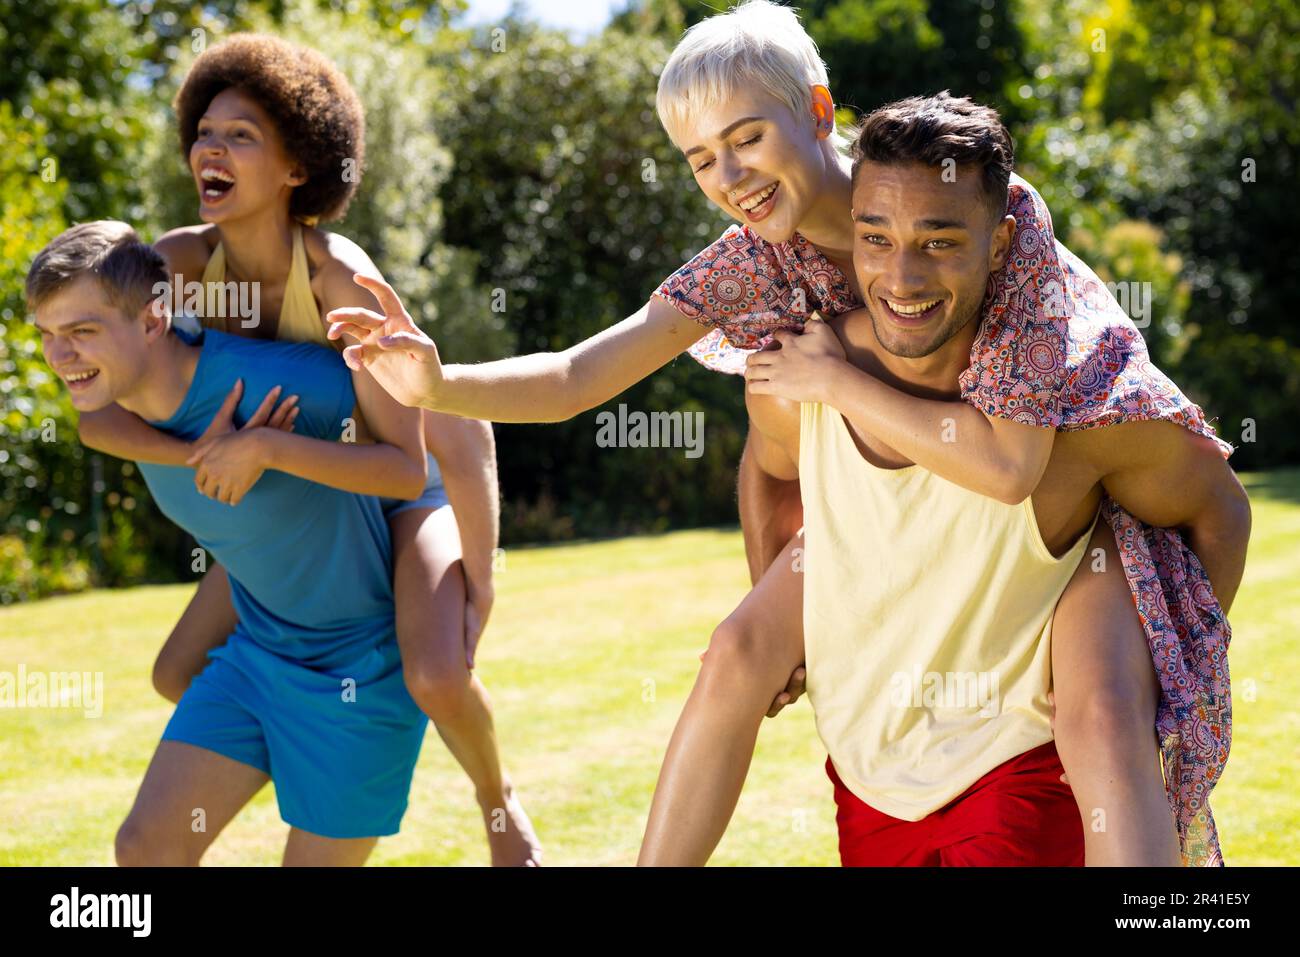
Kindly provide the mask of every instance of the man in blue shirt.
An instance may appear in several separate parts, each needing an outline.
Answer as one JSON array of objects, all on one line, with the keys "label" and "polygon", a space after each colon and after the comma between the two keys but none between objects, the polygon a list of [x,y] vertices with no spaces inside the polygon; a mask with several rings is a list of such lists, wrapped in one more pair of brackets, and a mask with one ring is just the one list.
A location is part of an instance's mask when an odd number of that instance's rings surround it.
[{"label": "man in blue shirt", "polygon": [[[274,779],[281,816],[291,827],[284,864],[363,864],[380,836],[398,832],[427,720],[404,687],[395,632],[389,532],[378,500],[268,470],[235,510],[198,492],[190,469],[141,463],[142,473],[159,508],[227,568],[238,624],[181,698],[116,842],[119,864],[196,864],[214,837],[268,780]],[[32,263],[26,289],[48,362],[83,413],[116,403],[163,431],[189,441],[203,434],[237,379],[245,385],[234,416],[237,424],[253,416],[260,397],[276,385],[300,397],[296,430],[315,438],[338,439],[355,410],[351,375],[335,352],[317,345],[249,340],[209,330],[192,337],[174,330],[156,290],[167,278],[163,259],[123,223],[99,222],[75,226],[51,242]]]}]

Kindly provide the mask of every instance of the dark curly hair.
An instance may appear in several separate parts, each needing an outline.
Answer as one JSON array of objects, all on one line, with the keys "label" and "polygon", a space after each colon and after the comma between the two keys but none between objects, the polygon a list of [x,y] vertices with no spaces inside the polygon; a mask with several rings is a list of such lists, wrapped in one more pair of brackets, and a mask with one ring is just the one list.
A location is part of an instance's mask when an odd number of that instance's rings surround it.
[{"label": "dark curly hair", "polygon": [[[364,112],[358,96],[340,70],[319,52],[265,34],[237,34],[207,50],[196,59],[172,105],[177,115],[182,152],[187,159],[196,139],[199,121],[213,99],[226,89],[235,88],[247,93],[271,116],[290,156],[306,170],[307,180],[293,190],[289,213],[300,219],[336,220],[342,217],[355,192],[364,163]],[[353,159],[357,175],[344,177],[344,160]]]},{"label": "dark curly hair", "polygon": [[931,97],[912,97],[888,104],[872,112],[863,122],[852,151],[852,174],[855,184],[861,164],[866,161],[887,164],[918,162],[937,167],[950,158],[959,166],[972,166],[981,169],[983,189],[990,208],[999,216],[1005,213],[1009,180],[1014,160],[1014,142],[995,110],[964,97],[954,97],[946,90]]}]

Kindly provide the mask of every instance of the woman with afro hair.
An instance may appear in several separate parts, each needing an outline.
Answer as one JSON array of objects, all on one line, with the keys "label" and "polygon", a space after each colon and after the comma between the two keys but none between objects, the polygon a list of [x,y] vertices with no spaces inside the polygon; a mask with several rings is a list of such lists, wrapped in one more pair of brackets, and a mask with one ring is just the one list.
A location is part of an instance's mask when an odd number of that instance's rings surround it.
[{"label": "woman with afro hair", "polygon": [[[236,429],[221,415],[193,445],[162,433],[116,405],[81,418],[80,433],[84,444],[125,459],[196,468],[195,482],[203,493],[235,507],[266,469],[276,469],[354,493],[381,497],[392,538],[397,631],[406,686],[471,779],[484,817],[493,865],[537,865],[541,848],[498,758],[489,697],[472,670],[474,649],[493,603],[492,566],[498,515],[494,446],[490,424],[403,408],[363,370],[353,374],[357,403],[356,442],[331,442],[292,434],[294,395],[281,402],[267,426]],[[241,33],[209,49],[196,59],[174,101],[182,149],[198,192],[200,224],[170,230],[156,242],[178,290],[202,276],[202,295],[185,299],[203,326],[254,338],[313,342],[333,348],[320,317],[334,308],[379,306],[353,276],[381,277],[371,259],[354,242],[316,226],[342,218],[355,192],[364,163],[364,113],[359,99],[343,74],[321,53],[270,36]],[[216,565],[208,571],[154,666],[154,685],[163,696],[177,702],[213,648],[224,642],[235,619],[226,572]],[[243,384],[236,383],[226,406],[232,409]],[[263,408],[279,398],[273,389]]]}]

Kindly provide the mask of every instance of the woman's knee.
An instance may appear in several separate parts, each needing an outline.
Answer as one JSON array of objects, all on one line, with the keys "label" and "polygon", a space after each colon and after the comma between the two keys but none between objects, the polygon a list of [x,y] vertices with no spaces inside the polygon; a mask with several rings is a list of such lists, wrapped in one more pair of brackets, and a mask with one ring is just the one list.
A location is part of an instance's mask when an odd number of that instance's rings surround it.
[{"label": "woman's knee", "polygon": [[409,693],[424,714],[436,724],[447,724],[456,722],[468,713],[472,704],[471,674],[462,661],[458,667],[434,660],[423,660],[404,665],[404,678]]},{"label": "woman's knee", "polygon": [[1063,695],[1059,689],[1056,694],[1055,733],[1059,750],[1065,760],[1085,752],[1089,754],[1113,754],[1126,757],[1151,750],[1154,746],[1155,704],[1151,694],[1136,682],[1117,682],[1087,689],[1077,688]]},{"label": "woman's knee", "polygon": [[135,823],[133,818],[128,817],[120,826],[116,834],[114,847],[116,864],[121,867],[136,866],[144,866],[148,864],[143,832]]},{"label": "woman's knee", "polygon": [[168,849],[155,833],[133,813],[120,826],[116,835],[114,847],[116,863],[121,867],[144,866],[168,866],[185,863],[198,863],[185,860],[186,855],[183,849]]},{"label": "woman's knee", "polygon": [[773,684],[773,695],[786,684],[788,674],[777,680],[774,669],[774,656],[764,641],[765,633],[745,617],[733,615],[717,626],[712,634],[701,672],[701,678],[707,688],[726,691],[739,687],[750,687],[756,684]]},{"label": "woman's knee", "polygon": [[192,677],[179,663],[176,659],[166,655],[159,655],[155,662],[152,673],[152,683],[157,693],[172,703],[178,703],[186,690]]},{"label": "woman's knee", "polygon": [[[403,652],[403,670],[407,689],[424,713],[437,723],[456,720],[470,704],[471,676],[465,657],[465,602],[463,584],[458,588],[440,588],[419,615],[405,614],[399,605],[397,628]],[[447,577],[464,581],[458,560],[444,573]]]}]

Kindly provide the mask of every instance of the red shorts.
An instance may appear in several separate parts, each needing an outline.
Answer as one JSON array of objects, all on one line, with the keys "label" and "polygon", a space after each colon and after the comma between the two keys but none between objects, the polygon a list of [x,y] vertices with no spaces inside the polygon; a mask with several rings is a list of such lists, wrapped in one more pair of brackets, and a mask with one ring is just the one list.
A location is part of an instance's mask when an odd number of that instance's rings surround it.
[{"label": "red shorts", "polygon": [[948,805],[916,822],[896,819],[875,810],[846,788],[828,757],[825,767],[835,787],[840,855],[843,866],[1082,866],[1085,858],[1081,818],[1070,787],[1059,780],[1063,770],[1053,742],[1049,742],[993,768]]}]

